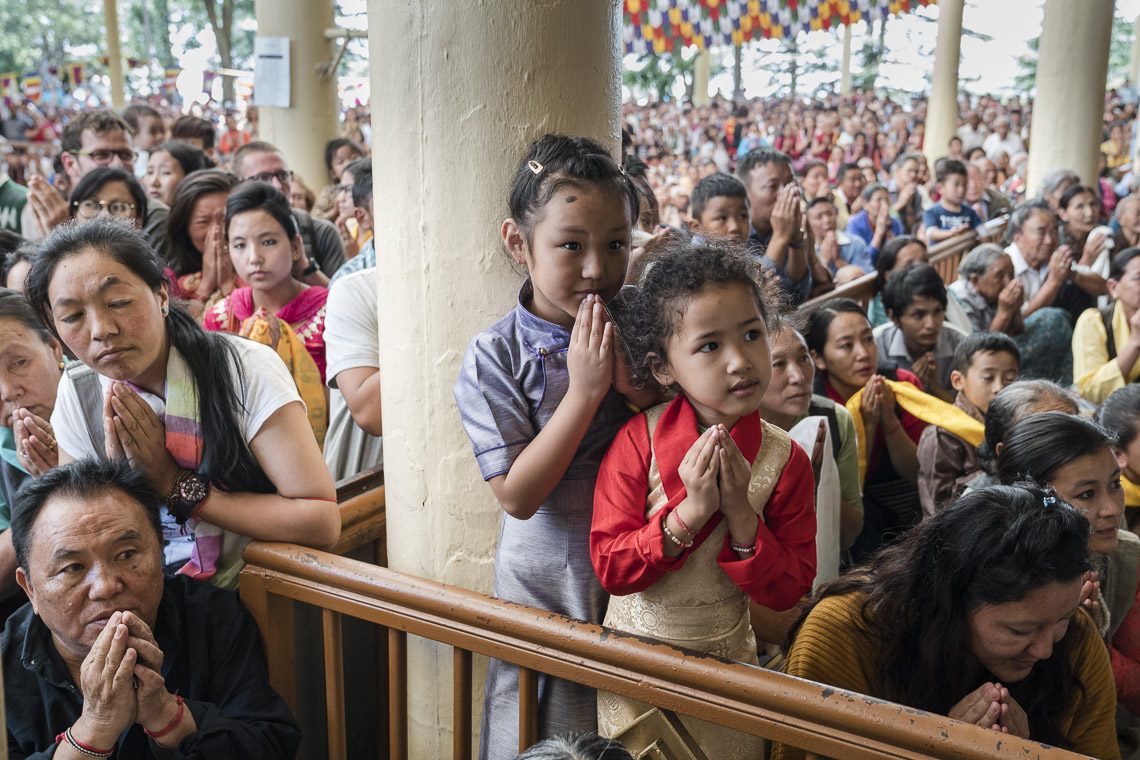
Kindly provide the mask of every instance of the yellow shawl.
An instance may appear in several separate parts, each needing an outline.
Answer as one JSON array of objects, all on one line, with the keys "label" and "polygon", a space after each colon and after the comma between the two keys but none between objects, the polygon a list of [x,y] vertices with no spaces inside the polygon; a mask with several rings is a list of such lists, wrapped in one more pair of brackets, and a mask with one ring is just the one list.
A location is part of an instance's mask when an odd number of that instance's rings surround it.
[{"label": "yellow shawl", "polygon": [[[984,439],[984,425],[959,408],[921,391],[911,383],[886,380],[886,384],[892,391],[898,404],[905,411],[924,422],[938,426],[961,438],[976,448]],[[865,438],[865,431],[861,414],[861,400],[862,388],[848,399],[845,406],[854,419],[858,445],[860,482],[865,481],[869,451],[869,445]]]},{"label": "yellow shawl", "polygon": [[[240,334],[252,340],[274,348],[288,368],[295,382],[300,395],[306,406],[308,418],[319,446],[323,447],[328,421],[327,402],[324,388],[317,365],[306,349],[300,337],[286,321],[277,317],[267,317],[255,314],[241,324]],[[277,320],[280,332],[276,346],[273,345],[270,318]]]}]

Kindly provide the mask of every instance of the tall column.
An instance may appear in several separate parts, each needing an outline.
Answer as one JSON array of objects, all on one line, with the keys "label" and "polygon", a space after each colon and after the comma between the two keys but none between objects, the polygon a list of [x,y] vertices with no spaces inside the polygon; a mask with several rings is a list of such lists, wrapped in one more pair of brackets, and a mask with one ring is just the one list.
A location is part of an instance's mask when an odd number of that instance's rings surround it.
[{"label": "tall column", "polygon": [[1053,169],[1066,168],[1075,170],[1085,184],[1095,184],[1098,151],[1101,138],[1105,90],[1114,6],[1114,0],[1047,0],[1036,68],[1036,96],[1032,119],[1028,173],[1028,194],[1035,195],[1046,173]]},{"label": "tall column", "polygon": [[110,89],[113,109],[118,110],[126,106],[125,85],[120,42],[117,6],[117,0],[104,0],[104,9],[109,77],[110,81]]},{"label": "tall column", "polygon": [[1140,16],[1138,16],[1134,23],[1134,36],[1130,53],[1129,76],[1130,81],[1133,88],[1140,87]]},{"label": "tall column", "polygon": [[692,101],[694,106],[700,107],[708,104],[710,99],[709,92],[709,87],[711,72],[711,54],[708,48],[703,48],[698,51],[694,64]]},{"label": "tall column", "polygon": [[964,0],[938,0],[938,27],[932,84],[925,125],[924,152],[931,166],[936,159],[947,154],[949,141],[957,129],[958,70],[959,64],[963,17]]},{"label": "tall column", "polygon": [[851,96],[852,88],[851,57],[852,39],[852,32],[850,23],[843,26],[843,36],[842,59],[840,86],[840,92],[841,96]]},{"label": "tall column", "polygon": [[[378,257],[380,349],[384,430],[389,565],[394,569],[485,592],[490,590],[500,509],[478,471],[451,392],[469,339],[513,309],[522,279],[509,263],[499,238],[509,181],[527,143],[546,132],[588,135],[619,151],[620,59],[620,16],[618,0],[551,0],[541,3],[506,0],[368,0],[370,65],[372,75],[373,161],[378,181],[374,201]],[[410,757],[450,757],[451,652],[413,638],[409,643]]]},{"label": "tall column", "polygon": [[255,0],[257,36],[290,38],[290,104],[288,108],[259,107],[259,138],[277,146],[286,157],[292,170],[300,174],[309,186],[319,188],[328,182],[323,156],[324,147],[327,141],[337,136],[339,123],[338,95],[335,77],[326,81],[319,78],[316,72],[317,65],[330,63],[335,55],[335,45],[325,37],[325,30],[334,26],[334,0]]}]

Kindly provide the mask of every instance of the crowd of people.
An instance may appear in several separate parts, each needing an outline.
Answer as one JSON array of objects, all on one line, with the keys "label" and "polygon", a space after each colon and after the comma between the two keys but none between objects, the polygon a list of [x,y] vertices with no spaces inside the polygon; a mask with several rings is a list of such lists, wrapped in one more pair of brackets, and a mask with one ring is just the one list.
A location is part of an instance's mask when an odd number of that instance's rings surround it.
[{"label": "crowd of people", "polygon": [[[493,590],[497,597],[733,660],[751,663],[1103,758],[1140,756],[1140,404],[1140,178],[1133,170],[1136,104],[1113,92],[1106,97],[1102,173],[1093,185],[1059,166],[1029,196],[1025,174],[1031,103],[963,98],[959,129],[933,164],[924,157],[923,103],[906,107],[870,93],[835,100],[624,106],[621,158],[590,138],[547,134],[527,146],[511,178],[501,236],[506,256],[527,274],[514,309],[471,339],[453,393],[478,468],[502,511]],[[292,757],[299,728],[269,685],[251,620],[232,593],[251,539],[330,547],[340,534],[334,482],[381,463],[383,442],[370,136],[356,110],[324,151],[327,171],[315,193],[290,170],[289,156],[228,115],[176,115],[139,103],[121,113],[93,108],[60,118],[55,163],[0,178],[0,588],[10,756],[102,757],[175,750],[188,756]],[[519,757],[628,756],[618,742],[648,704],[540,675],[539,745]],[[518,752],[518,668],[493,659],[486,680],[481,758],[508,760]],[[757,738],[683,716],[688,733],[710,758],[758,758],[765,749]],[[946,241],[975,241],[948,284],[930,259]],[[801,757],[800,749],[776,745],[774,757]],[[240,689],[217,676],[240,672]]]}]

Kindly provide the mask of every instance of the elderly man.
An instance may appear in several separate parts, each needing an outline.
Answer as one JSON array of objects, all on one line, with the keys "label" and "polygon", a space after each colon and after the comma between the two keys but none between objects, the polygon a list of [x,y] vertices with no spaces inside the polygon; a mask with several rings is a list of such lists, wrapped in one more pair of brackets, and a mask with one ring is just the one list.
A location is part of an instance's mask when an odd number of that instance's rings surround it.
[{"label": "elderly man", "polygon": [[122,465],[83,460],[58,468],[27,484],[15,501],[11,531],[18,562],[17,580],[31,602],[10,618],[0,641],[3,655],[9,756],[15,758],[54,756],[58,760],[116,756],[126,758],[292,758],[297,750],[300,734],[284,703],[269,686],[255,625],[234,594],[182,576],[163,577],[159,498],[142,475]]}]

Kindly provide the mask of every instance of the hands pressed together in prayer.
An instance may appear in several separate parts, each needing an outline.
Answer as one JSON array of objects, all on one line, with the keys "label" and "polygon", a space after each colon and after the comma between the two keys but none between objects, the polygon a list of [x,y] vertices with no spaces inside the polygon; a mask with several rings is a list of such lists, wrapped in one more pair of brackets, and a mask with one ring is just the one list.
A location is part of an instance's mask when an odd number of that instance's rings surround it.
[{"label": "hands pressed together in prayer", "polygon": [[104,748],[114,747],[120,735],[134,723],[141,725],[156,742],[163,746],[174,747],[196,730],[195,720],[179,699],[167,691],[161,669],[164,656],[148,625],[132,612],[113,612],[80,668],[80,687],[83,697],[83,711],[71,729],[74,737],[89,747]]},{"label": "hands pressed together in prayer", "polygon": [[[686,509],[686,515],[678,515],[691,530],[697,532],[718,512],[724,514],[733,546],[754,547],[760,518],[752,507],[748,497],[748,490],[751,478],[751,466],[740,451],[724,425],[716,425],[707,429],[692,445],[677,469],[687,493],[686,499],[677,508],[678,513],[683,505],[691,504],[695,509]],[[752,552],[744,552],[745,557]]]},{"label": "hands pressed together in prayer", "polygon": [[34,477],[39,477],[45,472],[57,466],[59,462],[58,445],[52,428],[49,422],[26,409],[16,409],[12,415],[12,425],[15,436],[17,458],[23,468]]},{"label": "hands pressed together in prayer", "polygon": [[949,717],[958,720],[1005,733],[1010,733],[1025,739],[1030,737],[1027,715],[1005,687],[998,683],[987,682],[958,702],[949,712]]},{"label": "hands pressed together in prayer", "polygon": [[112,460],[126,459],[132,468],[144,472],[160,495],[170,494],[180,469],[166,447],[164,423],[145,401],[125,383],[114,382],[106,394],[103,411],[106,454]]}]

